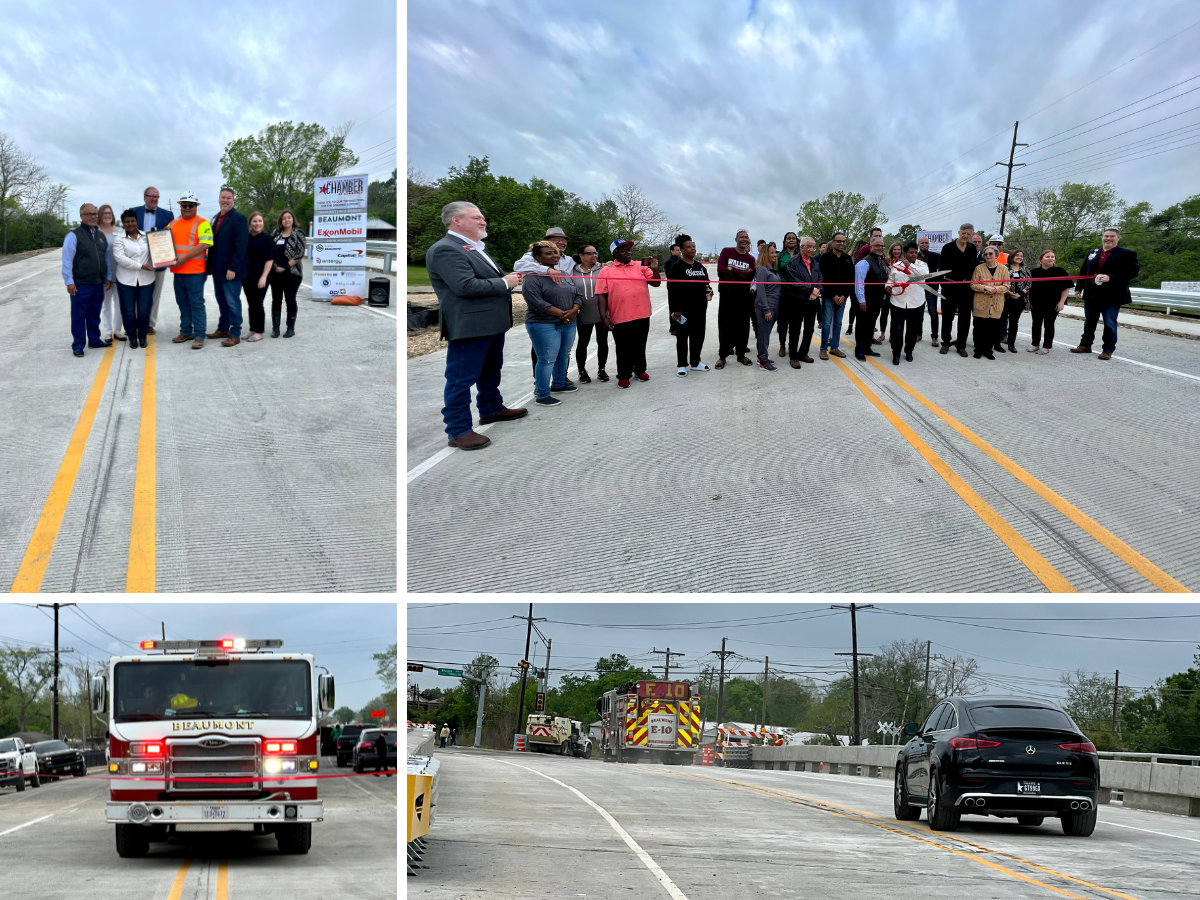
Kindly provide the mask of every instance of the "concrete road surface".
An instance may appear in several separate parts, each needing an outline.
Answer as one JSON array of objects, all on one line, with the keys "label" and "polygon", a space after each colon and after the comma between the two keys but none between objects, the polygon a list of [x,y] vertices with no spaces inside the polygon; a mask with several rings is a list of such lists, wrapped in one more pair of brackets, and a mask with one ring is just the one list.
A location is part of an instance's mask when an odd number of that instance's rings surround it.
[{"label": "concrete road surface", "polygon": [[967,817],[955,833],[930,832],[925,821],[907,823],[894,820],[890,781],[823,774],[615,764],[528,753],[505,753],[458,748],[437,751],[442,764],[438,812],[431,828],[425,870],[407,879],[409,896],[433,899],[500,898],[714,900],[718,898],[845,898],[952,897],[1024,900],[1043,897],[1167,900],[1195,893],[1200,861],[1200,821],[1109,806],[1101,808],[1096,832],[1089,838],[1067,838],[1054,818],[1032,829],[1008,820]]},{"label": "concrete road surface", "polygon": [[[0,788],[0,897],[45,900],[128,900],[246,900],[269,897],[397,897],[397,778],[376,777],[332,778],[320,782],[326,821],[313,824],[312,847],[307,855],[287,856],[279,854],[274,836],[233,835],[190,835],[152,846],[148,857],[124,860],[116,855],[114,826],[105,822],[104,805],[108,795],[104,769],[92,768],[89,778],[47,782],[37,789]],[[322,772],[339,772],[331,758],[322,759]]]}]

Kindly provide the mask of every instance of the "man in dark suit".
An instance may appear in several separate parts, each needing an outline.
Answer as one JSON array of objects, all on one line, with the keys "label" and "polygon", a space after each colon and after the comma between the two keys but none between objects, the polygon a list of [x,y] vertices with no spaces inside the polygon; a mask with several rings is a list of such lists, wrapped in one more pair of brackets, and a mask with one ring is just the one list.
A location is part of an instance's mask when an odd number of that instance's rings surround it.
[{"label": "man in dark suit", "polygon": [[224,338],[222,346],[234,346],[239,344],[242,324],[241,280],[248,276],[248,219],[234,208],[235,195],[233,190],[227,187],[221,190],[219,196],[220,213],[212,221],[214,244],[207,257],[207,272],[211,273],[219,311],[219,320],[215,331],[208,334],[209,338]]},{"label": "man in dark suit", "polygon": [[[941,252],[931,250],[929,236],[920,236],[918,240],[918,259],[926,264],[930,273],[940,270]],[[926,287],[925,292],[926,304],[931,326],[931,342],[934,347],[938,346],[939,323],[938,308],[938,296],[937,292]],[[918,340],[923,338],[923,330],[918,336]]]},{"label": "man in dark suit", "polygon": [[[174,219],[173,212],[159,208],[160,193],[158,189],[152,186],[144,190],[144,202],[142,206],[133,208],[136,215],[139,229],[147,233],[167,228]],[[156,271],[149,322],[148,335],[154,335],[160,296],[167,269],[163,268]]]},{"label": "man in dark suit", "polygon": [[1089,251],[1080,270],[1081,280],[1076,283],[1075,294],[1077,300],[1082,295],[1085,307],[1085,323],[1079,346],[1072,348],[1071,353],[1091,354],[1098,320],[1103,317],[1103,350],[1098,359],[1110,360],[1116,345],[1118,313],[1121,305],[1131,302],[1129,283],[1140,273],[1140,266],[1136,252],[1118,246],[1120,231],[1110,227],[1102,234],[1102,246]]},{"label": "man in dark suit", "polygon": [[477,385],[477,404],[481,424],[526,417],[528,409],[506,409],[499,390],[505,332],[513,326],[511,289],[522,281],[518,272],[505,275],[487,254],[482,240],[487,236],[485,216],[473,203],[456,200],[443,207],[441,217],[449,233],[430,247],[425,256],[430,281],[439,300],[441,336],[448,339],[443,417],[449,446],[470,451],[489,445],[490,439],[473,431],[470,405],[472,385]]}]

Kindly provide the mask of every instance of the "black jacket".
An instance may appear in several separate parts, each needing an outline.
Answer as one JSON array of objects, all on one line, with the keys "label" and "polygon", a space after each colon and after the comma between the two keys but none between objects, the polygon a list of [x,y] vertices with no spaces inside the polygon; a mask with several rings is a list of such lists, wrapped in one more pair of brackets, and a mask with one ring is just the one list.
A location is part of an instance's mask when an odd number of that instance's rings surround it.
[{"label": "black jacket", "polygon": [[831,298],[836,295],[845,296],[849,302],[853,302],[855,276],[854,272],[855,262],[851,254],[843,252],[840,258],[831,250],[820,256],[820,264],[825,284],[823,288],[823,296]]},{"label": "black jacket", "polygon": [[[797,255],[790,260],[786,270],[781,295],[781,301],[785,303],[796,302],[809,302],[814,285],[820,293],[819,283],[823,281],[820,257],[814,255],[810,260],[811,270],[805,265],[802,256]],[[822,296],[819,292],[818,299]]]},{"label": "black jacket", "polygon": [[[968,242],[965,250],[959,250],[956,241],[945,244],[940,252],[940,269],[950,270],[941,280],[963,282],[968,282],[961,284],[947,284],[942,289],[944,297],[957,300],[973,300],[973,294],[970,283],[973,277],[975,269],[982,260],[973,244]],[[935,271],[931,266],[931,271]]]},{"label": "black jacket", "polygon": [[209,273],[216,273],[221,282],[225,282],[225,272],[232,270],[238,280],[246,278],[249,272],[247,249],[249,234],[247,217],[235,208],[225,215],[219,228],[215,227],[215,221],[210,223],[214,228],[214,244],[207,254],[207,269]]},{"label": "black jacket", "polygon": [[[1137,253],[1117,245],[1111,252],[1103,266],[1099,266],[1099,258],[1103,248],[1096,248],[1089,251],[1080,270],[1080,276],[1085,276],[1087,280],[1077,283],[1077,288],[1082,287],[1084,302],[1091,302],[1103,307],[1121,305],[1131,302],[1129,283],[1138,276],[1140,269]],[[1094,279],[1097,274],[1109,275],[1110,280],[1102,285],[1096,285]]]}]

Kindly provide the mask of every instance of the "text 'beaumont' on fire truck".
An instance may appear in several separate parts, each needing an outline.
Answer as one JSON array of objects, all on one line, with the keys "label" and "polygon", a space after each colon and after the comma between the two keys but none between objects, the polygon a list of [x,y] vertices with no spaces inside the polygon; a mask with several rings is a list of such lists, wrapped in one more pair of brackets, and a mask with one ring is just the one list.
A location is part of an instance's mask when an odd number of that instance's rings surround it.
[{"label": "text 'beaumont' on fire truck", "polygon": [[623,763],[644,760],[659,761],[667,765],[692,765],[695,761],[695,752],[700,740],[700,698],[688,682],[636,681],[623,684],[601,696],[596,705],[601,721],[601,747],[603,760]]},{"label": "text 'beaumont' on fire truck", "polygon": [[275,835],[281,853],[304,854],[310,849],[312,823],[323,821],[323,803],[318,797],[318,721],[334,708],[334,678],[326,671],[318,674],[311,654],[282,654],[283,641],[228,638],[211,640],[142,641],[138,655],[112,657],[105,672],[91,680],[91,706],[97,716],[107,715],[110,794],[105,820],[116,825],[116,848],[121,857],[145,856],[151,844],[188,832],[236,831]]}]

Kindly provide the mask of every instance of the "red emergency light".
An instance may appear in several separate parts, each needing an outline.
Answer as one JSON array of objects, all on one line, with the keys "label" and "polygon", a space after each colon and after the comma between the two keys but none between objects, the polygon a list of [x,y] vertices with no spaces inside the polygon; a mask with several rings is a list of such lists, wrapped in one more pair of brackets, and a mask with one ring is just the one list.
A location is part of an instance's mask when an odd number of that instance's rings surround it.
[{"label": "red emergency light", "polygon": [[297,745],[295,741],[272,741],[264,743],[264,749],[266,753],[295,753]]},{"label": "red emergency light", "polygon": [[139,648],[143,650],[151,650],[155,649],[156,643],[154,640],[144,640],[139,643]]},{"label": "red emergency light", "polygon": [[165,752],[163,743],[155,741],[149,742],[135,742],[130,744],[130,754],[134,756],[144,756],[159,757],[163,756]]},{"label": "red emergency light", "polygon": [[234,639],[221,639],[220,645],[222,649],[233,649],[235,645]]}]

